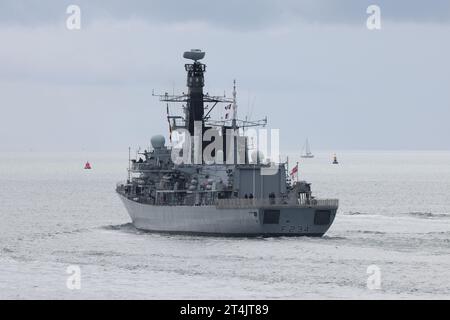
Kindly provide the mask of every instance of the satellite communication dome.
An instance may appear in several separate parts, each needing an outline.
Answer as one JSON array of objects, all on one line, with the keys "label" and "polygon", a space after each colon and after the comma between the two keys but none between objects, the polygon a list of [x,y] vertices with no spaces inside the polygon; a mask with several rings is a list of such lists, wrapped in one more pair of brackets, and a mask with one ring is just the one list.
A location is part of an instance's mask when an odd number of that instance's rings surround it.
[{"label": "satellite communication dome", "polygon": [[151,144],[154,149],[159,149],[163,147],[164,147],[165,143],[165,137],[161,135],[156,135],[151,138]]}]

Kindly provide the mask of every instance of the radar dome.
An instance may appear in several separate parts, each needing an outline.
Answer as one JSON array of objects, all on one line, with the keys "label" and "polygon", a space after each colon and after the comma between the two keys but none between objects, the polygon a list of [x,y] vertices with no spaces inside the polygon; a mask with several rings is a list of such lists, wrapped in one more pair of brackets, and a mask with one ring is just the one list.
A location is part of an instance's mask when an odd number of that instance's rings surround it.
[{"label": "radar dome", "polygon": [[156,135],[151,138],[151,144],[154,149],[159,149],[163,147],[164,147],[165,143],[165,137],[161,135]]},{"label": "radar dome", "polygon": [[183,56],[184,58],[196,61],[203,59],[205,56],[205,52],[203,52],[199,49],[193,49],[190,51],[188,51],[183,54]]}]

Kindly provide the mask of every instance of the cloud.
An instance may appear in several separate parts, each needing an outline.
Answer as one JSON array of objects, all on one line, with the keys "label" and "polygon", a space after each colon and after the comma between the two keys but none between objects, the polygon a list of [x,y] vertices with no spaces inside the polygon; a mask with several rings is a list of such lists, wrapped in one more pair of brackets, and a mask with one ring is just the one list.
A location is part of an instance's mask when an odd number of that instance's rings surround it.
[{"label": "cloud", "polygon": [[[150,135],[167,132],[165,109],[151,94],[153,88],[157,92],[186,90],[182,54],[185,49],[198,48],[206,50],[207,90],[212,94],[229,93],[233,78],[238,78],[239,115],[257,118],[268,115],[271,127],[282,128],[282,147],[293,150],[307,135],[314,141],[315,149],[364,148],[450,148],[446,137],[450,135],[449,118],[450,52],[447,2],[435,1],[432,7],[416,1],[381,1],[383,24],[382,31],[370,32],[365,27],[367,1],[323,1],[231,1],[217,3],[195,0],[189,2],[99,1],[16,1],[2,0],[0,4],[0,38],[2,42],[0,53],[0,150],[81,150],[110,150],[125,149],[130,145],[147,146]],[[66,6],[72,2],[81,4],[83,24],[81,31],[70,31],[65,28]]]},{"label": "cloud", "polygon": [[150,94],[154,88],[157,92],[186,90],[183,51],[195,47],[206,49],[207,89],[211,94],[229,93],[233,78],[238,80],[239,112],[241,116],[252,115],[253,119],[268,116],[272,128],[281,128],[283,148],[293,150],[306,135],[314,140],[316,149],[333,148],[449,148],[446,138],[450,133],[447,120],[450,116],[448,88],[450,84],[450,44],[444,40],[450,33],[449,25],[387,25],[379,32],[371,32],[364,28],[346,25],[318,25],[301,23],[285,28],[241,32],[231,29],[207,27],[205,23],[196,22],[161,25],[132,20],[106,20],[94,23],[79,31],[69,31],[59,26],[49,25],[36,28],[12,27],[0,29],[0,37],[6,45],[0,51],[0,137],[2,149],[93,150],[110,150],[125,149],[130,145],[147,146],[150,135],[167,132],[164,106]]},{"label": "cloud", "polygon": [[325,24],[362,24],[366,17],[366,8],[371,4],[378,4],[382,9],[383,20],[394,22],[433,23],[450,23],[450,0],[435,0],[429,3],[422,0],[345,0],[341,1],[331,0],[284,0],[280,1],[266,0],[230,0],[226,1],[198,0],[183,1],[173,0],[130,0],[126,1],[120,0],[54,0],[2,0],[0,4],[0,23],[4,24],[27,25],[34,25],[60,23],[66,18],[65,10],[69,4],[77,4],[81,6],[85,23],[91,23],[102,19],[125,20],[136,19],[145,21],[152,24],[166,24],[196,22],[223,28],[243,30],[265,29],[284,24],[301,22]]}]

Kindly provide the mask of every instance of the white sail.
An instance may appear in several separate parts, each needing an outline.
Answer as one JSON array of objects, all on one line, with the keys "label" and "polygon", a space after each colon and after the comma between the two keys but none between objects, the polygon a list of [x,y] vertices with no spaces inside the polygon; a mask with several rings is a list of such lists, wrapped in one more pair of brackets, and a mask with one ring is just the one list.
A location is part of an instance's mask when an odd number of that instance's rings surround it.
[{"label": "white sail", "polygon": [[312,158],[315,156],[312,153],[310,148],[309,141],[310,140],[306,139],[305,145],[303,149],[304,149],[304,153],[302,153],[301,157],[304,158]]}]

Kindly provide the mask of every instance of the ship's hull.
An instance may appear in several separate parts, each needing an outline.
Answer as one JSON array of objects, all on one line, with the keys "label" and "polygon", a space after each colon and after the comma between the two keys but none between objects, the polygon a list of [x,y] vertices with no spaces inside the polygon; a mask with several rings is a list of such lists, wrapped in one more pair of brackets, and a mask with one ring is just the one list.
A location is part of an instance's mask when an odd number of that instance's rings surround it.
[{"label": "ship's hull", "polygon": [[207,235],[224,236],[264,236],[268,237],[281,236],[304,236],[319,237],[325,234],[333,222],[336,214],[337,209],[332,207],[309,207],[287,206],[264,208],[228,208],[224,209],[213,206],[158,206],[140,203],[129,199],[119,194],[131,218],[133,225],[138,229],[152,232]]}]

